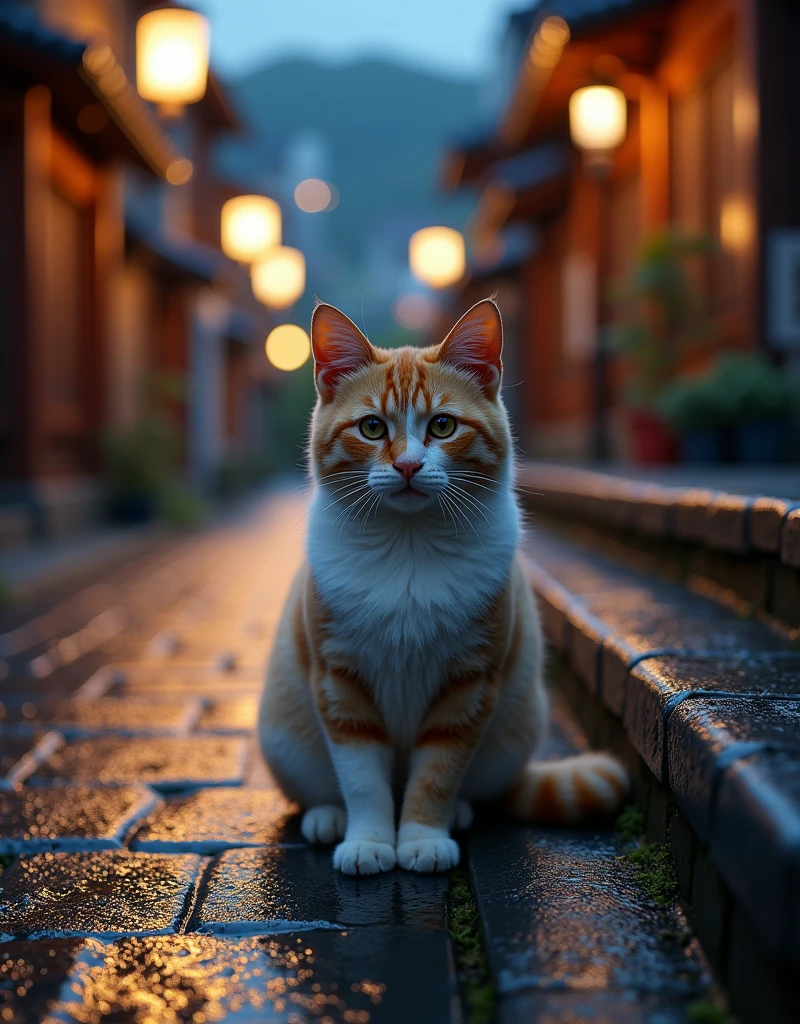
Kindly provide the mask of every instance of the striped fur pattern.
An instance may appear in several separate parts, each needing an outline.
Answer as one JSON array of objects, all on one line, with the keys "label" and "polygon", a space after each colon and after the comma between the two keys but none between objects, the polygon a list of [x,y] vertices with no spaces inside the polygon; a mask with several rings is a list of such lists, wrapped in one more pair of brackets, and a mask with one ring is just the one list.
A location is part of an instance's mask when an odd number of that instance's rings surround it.
[{"label": "striped fur pattern", "polygon": [[376,350],[348,318],[331,306],[319,305],[313,315],[312,332],[318,399],[312,422],[310,457],[314,486],[305,559],[288,597],[274,647],[260,709],[259,728],[262,751],[279,785],[304,808],[302,828],[307,840],[335,844],[334,865],[348,874],[369,874],[400,867],[421,872],[448,870],[458,862],[459,851],[450,831],[470,825],[474,801],[505,801],[511,813],[524,820],[568,822],[615,811],[628,789],[624,770],[610,755],[593,754],[548,764],[531,760],[546,728],[548,709],[542,677],[542,642],[538,615],[517,554],[521,525],[512,485],[513,465],[509,424],[500,396],[502,332],[500,313],[494,302],[486,299],[469,310],[440,345],[424,349]]}]

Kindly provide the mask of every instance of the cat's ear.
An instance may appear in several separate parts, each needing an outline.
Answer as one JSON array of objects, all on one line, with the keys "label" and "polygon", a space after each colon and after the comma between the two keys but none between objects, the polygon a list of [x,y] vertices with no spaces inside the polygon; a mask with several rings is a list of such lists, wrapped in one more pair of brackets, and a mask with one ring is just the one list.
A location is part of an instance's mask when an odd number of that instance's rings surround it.
[{"label": "cat's ear", "polygon": [[315,365],[315,378],[318,391],[324,401],[332,398],[341,379],[356,370],[376,360],[373,348],[355,324],[335,307],[323,303],[316,306],[312,315],[311,330],[311,339]]},{"label": "cat's ear", "polygon": [[439,347],[438,359],[442,362],[467,371],[475,377],[485,395],[491,399],[495,398],[500,386],[502,374],[502,322],[499,308],[493,299],[487,298],[477,303],[466,312],[456,324]]}]

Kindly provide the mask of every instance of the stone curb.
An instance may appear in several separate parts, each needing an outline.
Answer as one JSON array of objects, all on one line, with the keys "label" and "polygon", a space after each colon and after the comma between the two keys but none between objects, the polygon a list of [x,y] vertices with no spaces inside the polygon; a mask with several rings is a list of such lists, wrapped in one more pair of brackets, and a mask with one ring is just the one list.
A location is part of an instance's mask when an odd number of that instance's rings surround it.
[{"label": "stone curb", "polygon": [[[520,483],[541,495],[535,503],[539,510],[619,530],[626,530],[648,538],[671,539],[698,544],[711,550],[740,554],[751,552],[770,554],[787,566],[800,568],[800,498],[782,498],[769,495],[726,493],[698,487],[647,483],[600,472],[550,464],[525,463],[519,471]],[[789,485],[796,495],[800,492],[800,477]]]},{"label": "stone curb", "polygon": [[[713,862],[766,947],[780,961],[800,964],[800,654],[760,623],[738,619],[724,607],[685,590],[688,615],[675,617],[674,591],[631,569],[624,570],[631,593],[640,593],[647,615],[633,607],[615,617],[613,597],[623,595],[618,566],[549,536],[541,544],[546,568],[534,561],[540,553],[534,540],[525,567],[539,602],[550,642],[588,689],[622,722],[629,740],[658,781],[669,787],[698,837],[708,845]],[[608,612],[592,594],[581,594],[581,580],[575,561],[583,558],[586,578],[594,588],[605,563],[608,573]],[[671,628],[671,644],[663,643]]]}]

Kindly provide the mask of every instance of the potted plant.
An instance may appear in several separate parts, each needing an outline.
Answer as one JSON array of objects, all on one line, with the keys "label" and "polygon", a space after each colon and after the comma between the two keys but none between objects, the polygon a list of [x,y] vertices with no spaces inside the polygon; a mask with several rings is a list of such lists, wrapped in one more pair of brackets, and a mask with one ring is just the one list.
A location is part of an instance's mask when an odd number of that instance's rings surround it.
[{"label": "potted plant", "polygon": [[730,416],[730,399],[719,385],[714,372],[699,376],[677,378],[668,384],[657,400],[657,406],[665,420],[677,435],[680,460],[689,463],[718,463],[725,459],[729,447],[727,441]]},{"label": "potted plant", "polygon": [[736,461],[748,463],[771,463],[785,461],[788,456],[794,416],[798,407],[798,382],[783,369],[776,367],[760,354],[729,354],[719,358],[715,373],[716,385],[727,397]]},{"label": "potted plant", "polygon": [[632,437],[632,447],[637,461],[649,464],[675,460],[674,437],[658,408],[657,397],[676,373],[683,355],[690,350],[708,342],[713,336],[712,323],[707,313],[703,293],[693,285],[689,268],[691,260],[712,252],[712,244],[706,236],[685,234],[670,230],[652,237],[643,246],[629,277],[616,296],[618,315],[609,332],[610,347],[624,356],[628,371],[627,400]]},{"label": "potted plant", "polygon": [[154,518],[171,487],[178,469],[180,454],[180,434],[168,408],[182,393],[182,384],[172,375],[159,375],[146,381],[143,390],[142,411],[138,419],[128,427],[108,430],[102,438],[101,446],[109,487],[112,515],[121,521],[141,523]]}]

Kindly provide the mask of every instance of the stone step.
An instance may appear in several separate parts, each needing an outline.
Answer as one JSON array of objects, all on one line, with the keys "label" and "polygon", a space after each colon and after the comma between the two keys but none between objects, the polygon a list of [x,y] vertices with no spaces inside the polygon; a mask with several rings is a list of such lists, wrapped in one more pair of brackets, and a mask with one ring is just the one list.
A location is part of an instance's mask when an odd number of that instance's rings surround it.
[{"label": "stone step", "polygon": [[796,630],[800,625],[800,471],[795,467],[760,469],[725,467],[694,470],[686,466],[648,471],[644,477],[533,462],[522,464],[519,475],[525,503],[535,517],[550,517],[554,522],[582,524],[632,548],[645,549],[677,571],[702,576],[735,593],[745,603],[765,610]]},{"label": "stone step", "polygon": [[710,981],[696,941],[685,944],[686,924],[677,907],[659,908],[637,880],[635,866],[621,855],[620,844],[613,833],[571,829],[567,831],[505,825],[480,830],[468,840],[473,884],[487,943],[488,955],[499,1003],[499,1021],[511,1023],[526,1020],[583,1020],[684,1022],[688,1005],[702,1000]]},{"label": "stone step", "polygon": [[685,888],[703,903],[712,887],[697,881],[706,876],[718,880],[722,894],[707,923],[705,944],[725,982],[735,988],[738,980],[731,966],[740,954],[733,948],[727,922],[735,915],[770,967],[777,1003],[772,1020],[790,1020],[800,1009],[785,990],[786,972],[800,964],[800,763],[800,652],[761,622],[741,619],[720,603],[552,535],[540,526],[526,549],[529,573],[557,662],[583,689],[584,697],[574,690],[576,706],[597,706],[598,735],[613,737],[637,777],[651,779],[659,800],[674,800],[675,839],[684,827],[691,849],[684,872]]},{"label": "stone step", "polygon": [[[678,905],[658,906],[645,891],[633,862],[625,856],[630,847],[611,831],[588,828],[552,829],[510,823],[493,817],[480,818],[467,840],[472,885],[484,935],[497,1003],[497,1018],[503,1024],[529,1020],[604,1021],[637,1024],[653,1021],[675,1024],[686,1020],[687,1007],[703,1000],[711,979],[697,942],[693,940]],[[559,695],[554,696],[549,733],[538,755],[544,761],[570,756],[590,748],[587,737]]]}]

